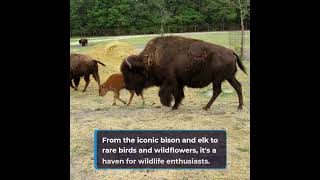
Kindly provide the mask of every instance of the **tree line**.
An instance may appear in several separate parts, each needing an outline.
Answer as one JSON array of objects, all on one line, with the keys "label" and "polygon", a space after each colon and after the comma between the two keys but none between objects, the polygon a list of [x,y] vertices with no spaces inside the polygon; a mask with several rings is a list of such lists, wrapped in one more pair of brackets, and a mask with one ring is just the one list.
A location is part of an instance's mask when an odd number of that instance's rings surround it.
[{"label": "tree line", "polygon": [[[249,0],[70,0],[70,35],[75,36],[83,35],[87,36],[92,35],[113,35],[136,34],[147,34],[173,32],[207,31],[218,30],[240,29],[241,15],[241,9],[235,6],[236,2],[245,1]],[[248,15],[242,20],[248,30],[249,27],[250,15]],[[248,7],[250,10],[250,5],[248,2]]]}]

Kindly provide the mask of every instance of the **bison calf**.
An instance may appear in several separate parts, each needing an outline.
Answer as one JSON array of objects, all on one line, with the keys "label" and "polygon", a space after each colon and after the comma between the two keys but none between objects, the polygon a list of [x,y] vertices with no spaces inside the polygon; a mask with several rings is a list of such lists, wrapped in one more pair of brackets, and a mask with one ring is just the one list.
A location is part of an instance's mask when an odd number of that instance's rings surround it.
[{"label": "bison calf", "polygon": [[[106,82],[101,85],[99,89],[99,94],[100,96],[104,96],[106,95],[108,91],[113,91],[114,94],[113,103],[112,105],[116,105],[116,99],[120,100],[122,103],[126,104],[126,102],[120,98],[120,90],[125,88],[125,84],[123,79],[123,75],[119,73],[114,73],[116,74],[112,74],[106,81]],[[129,91],[131,95],[129,101],[127,105],[129,106],[132,100],[135,93],[134,90],[130,90],[132,91]],[[143,94],[141,94],[141,98],[143,102],[143,104],[145,104],[143,96]]]},{"label": "bison calf", "polygon": [[86,46],[87,43],[88,45],[88,40],[86,38],[82,38],[79,40],[79,44],[83,45],[81,46]]},{"label": "bison calf", "polygon": [[[84,79],[86,82],[83,92],[85,92],[90,81],[90,75],[92,74],[94,78],[97,82],[100,89],[100,78],[98,72],[98,63],[104,66],[106,65],[101,62],[97,60],[95,60],[89,56],[85,55],[72,53],[71,55],[70,53],[70,86],[76,90],[78,90],[78,86],[80,81],[80,77],[84,76]],[[72,81],[73,79],[75,86],[73,86]]]}]

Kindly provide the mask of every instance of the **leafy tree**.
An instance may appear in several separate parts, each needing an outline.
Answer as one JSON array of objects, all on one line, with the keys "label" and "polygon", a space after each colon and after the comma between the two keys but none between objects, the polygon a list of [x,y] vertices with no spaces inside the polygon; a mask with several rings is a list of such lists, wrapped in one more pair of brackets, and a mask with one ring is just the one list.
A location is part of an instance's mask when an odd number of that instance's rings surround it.
[{"label": "leafy tree", "polygon": [[230,4],[229,0],[217,0],[213,1],[208,1],[207,6],[206,4],[205,10],[207,17],[206,21],[212,24],[217,24],[221,23],[222,29],[223,31],[224,27],[224,24],[236,20],[237,16],[236,8],[231,4]]},{"label": "leafy tree", "polygon": [[238,9],[239,9],[240,13],[241,29],[241,52],[240,56],[243,57],[244,53],[244,22],[245,18],[249,16],[250,12],[250,0],[235,0],[231,1],[231,4]]},{"label": "leafy tree", "polygon": [[131,34],[154,33],[159,33],[163,34],[170,29],[171,32],[181,32],[190,31],[190,26],[194,31],[198,31],[198,27],[205,25],[210,26],[220,27],[224,30],[224,26],[234,22],[239,18],[244,29],[244,22],[249,20],[249,8],[250,10],[249,0],[70,0],[70,29],[73,34],[101,34],[106,32],[109,34]]}]

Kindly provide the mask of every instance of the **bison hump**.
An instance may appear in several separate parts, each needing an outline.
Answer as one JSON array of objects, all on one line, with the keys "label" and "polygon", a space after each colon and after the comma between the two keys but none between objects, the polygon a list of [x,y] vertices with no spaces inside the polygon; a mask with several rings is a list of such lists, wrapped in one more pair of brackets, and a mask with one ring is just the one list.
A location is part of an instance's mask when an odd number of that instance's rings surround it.
[{"label": "bison hump", "polygon": [[198,42],[194,42],[196,43],[192,43],[189,48],[188,53],[188,55],[192,58],[190,59],[197,60],[205,60],[207,58],[207,54],[206,49],[203,44],[204,43]]}]

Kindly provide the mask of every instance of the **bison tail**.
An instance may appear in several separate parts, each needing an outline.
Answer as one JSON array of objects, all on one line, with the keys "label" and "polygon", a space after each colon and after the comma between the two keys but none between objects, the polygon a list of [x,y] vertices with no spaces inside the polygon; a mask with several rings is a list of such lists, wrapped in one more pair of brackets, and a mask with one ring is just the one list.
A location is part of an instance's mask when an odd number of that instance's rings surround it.
[{"label": "bison tail", "polygon": [[233,52],[233,55],[237,56],[236,57],[237,63],[240,69],[247,75],[246,69],[244,65],[243,66],[242,62],[237,54]]},{"label": "bison tail", "polygon": [[104,66],[107,66],[105,64],[97,60],[92,60],[95,62],[100,64]]}]

